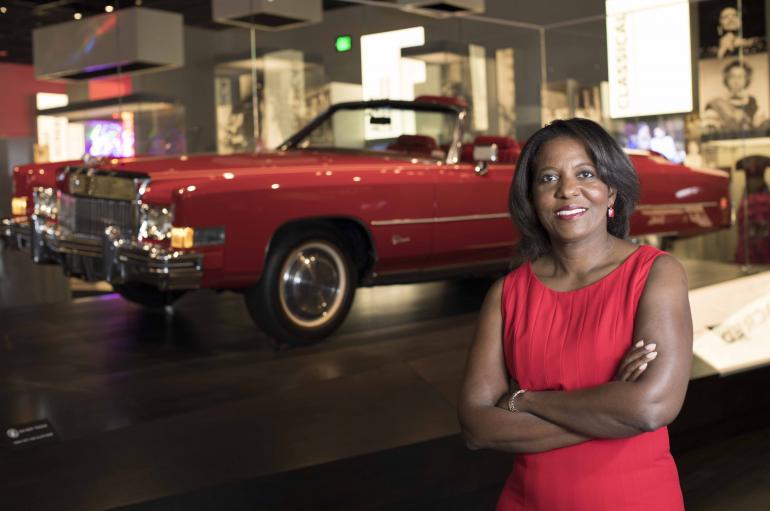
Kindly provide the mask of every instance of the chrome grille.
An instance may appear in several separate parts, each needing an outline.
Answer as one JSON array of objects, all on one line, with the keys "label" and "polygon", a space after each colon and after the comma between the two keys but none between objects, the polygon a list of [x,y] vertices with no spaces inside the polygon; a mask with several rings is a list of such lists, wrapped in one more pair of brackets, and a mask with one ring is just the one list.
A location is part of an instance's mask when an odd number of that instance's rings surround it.
[{"label": "chrome grille", "polygon": [[132,201],[106,199],[76,196],[68,194],[62,194],[61,199],[59,220],[60,226],[73,234],[90,237],[101,237],[108,226],[113,226],[119,229],[122,236],[127,237],[133,235],[136,229],[135,215]]}]

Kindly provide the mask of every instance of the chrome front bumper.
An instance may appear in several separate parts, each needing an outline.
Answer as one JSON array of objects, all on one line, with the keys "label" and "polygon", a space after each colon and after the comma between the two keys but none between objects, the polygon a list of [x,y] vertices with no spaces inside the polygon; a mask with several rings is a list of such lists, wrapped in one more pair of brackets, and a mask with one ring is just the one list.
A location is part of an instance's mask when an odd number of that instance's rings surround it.
[{"label": "chrome front bumper", "polygon": [[9,218],[5,219],[0,219],[0,241],[2,241],[3,247],[16,250],[29,251],[31,244],[31,223],[25,218]]},{"label": "chrome front bumper", "polygon": [[112,226],[106,229],[101,239],[66,235],[46,225],[34,215],[30,222],[18,222],[3,220],[0,224],[0,237],[8,247],[30,251],[32,259],[37,263],[52,263],[61,264],[65,274],[91,281],[105,280],[113,284],[122,284],[128,282],[141,282],[155,286],[162,290],[173,290],[194,289],[200,287],[203,274],[203,254],[182,252],[122,239],[118,230]]}]

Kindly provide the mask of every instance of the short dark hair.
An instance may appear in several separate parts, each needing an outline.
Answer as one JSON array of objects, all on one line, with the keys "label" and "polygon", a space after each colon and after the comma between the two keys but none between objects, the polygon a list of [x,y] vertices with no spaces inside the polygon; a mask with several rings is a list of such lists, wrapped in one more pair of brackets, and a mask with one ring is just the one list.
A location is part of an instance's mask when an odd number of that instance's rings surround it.
[{"label": "short dark hair", "polygon": [[596,168],[599,178],[616,192],[614,206],[615,214],[613,218],[608,218],[607,230],[610,234],[619,238],[624,238],[628,235],[630,219],[639,196],[639,183],[637,174],[627,155],[613,137],[594,121],[580,118],[574,118],[565,120],[557,120],[540,129],[530,137],[522,149],[510,190],[509,203],[510,215],[520,231],[521,239],[517,247],[518,260],[533,260],[551,251],[551,242],[548,234],[539,220],[532,201],[532,190],[536,160],[546,143],[560,137],[568,137],[582,143]]},{"label": "short dark hair", "polygon": [[752,67],[746,63],[738,60],[734,60],[725,66],[722,72],[723,76],[723,83],[727,87],[728,75],[731,69],[738,67],[744,69],[746,81],[744,87],[745,88],[749,86],[751,82],[753,71]]}]

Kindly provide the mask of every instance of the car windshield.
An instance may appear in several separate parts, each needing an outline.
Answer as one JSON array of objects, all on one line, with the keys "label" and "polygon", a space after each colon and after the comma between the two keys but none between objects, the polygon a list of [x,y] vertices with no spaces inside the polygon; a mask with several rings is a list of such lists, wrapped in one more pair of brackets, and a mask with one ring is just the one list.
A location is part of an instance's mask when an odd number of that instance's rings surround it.
[{"label": "car windshield", "polygon": [[309,149],[349,149],[401,153],[406,155],[444,159],[452,141],[458,117],[457,113],[451,111],[406,109],[390,107],[363,108],[343,108],[335,111],[310,132],[293,144],[294,148]]}]

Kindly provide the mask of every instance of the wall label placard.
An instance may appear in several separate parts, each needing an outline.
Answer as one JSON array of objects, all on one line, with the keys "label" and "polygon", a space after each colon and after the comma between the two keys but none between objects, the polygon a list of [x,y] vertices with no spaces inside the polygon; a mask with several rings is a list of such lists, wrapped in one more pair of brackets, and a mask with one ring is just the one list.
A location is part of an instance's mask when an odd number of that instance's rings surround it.
[{"label": "wall label placard", "polygon": [[29,447],[55,441],[57,438],[54,428],[48,420],[45,419],[23,424],[8,426],[5,429],[4,435],[6,446],[13,449],[18,448]]}]

